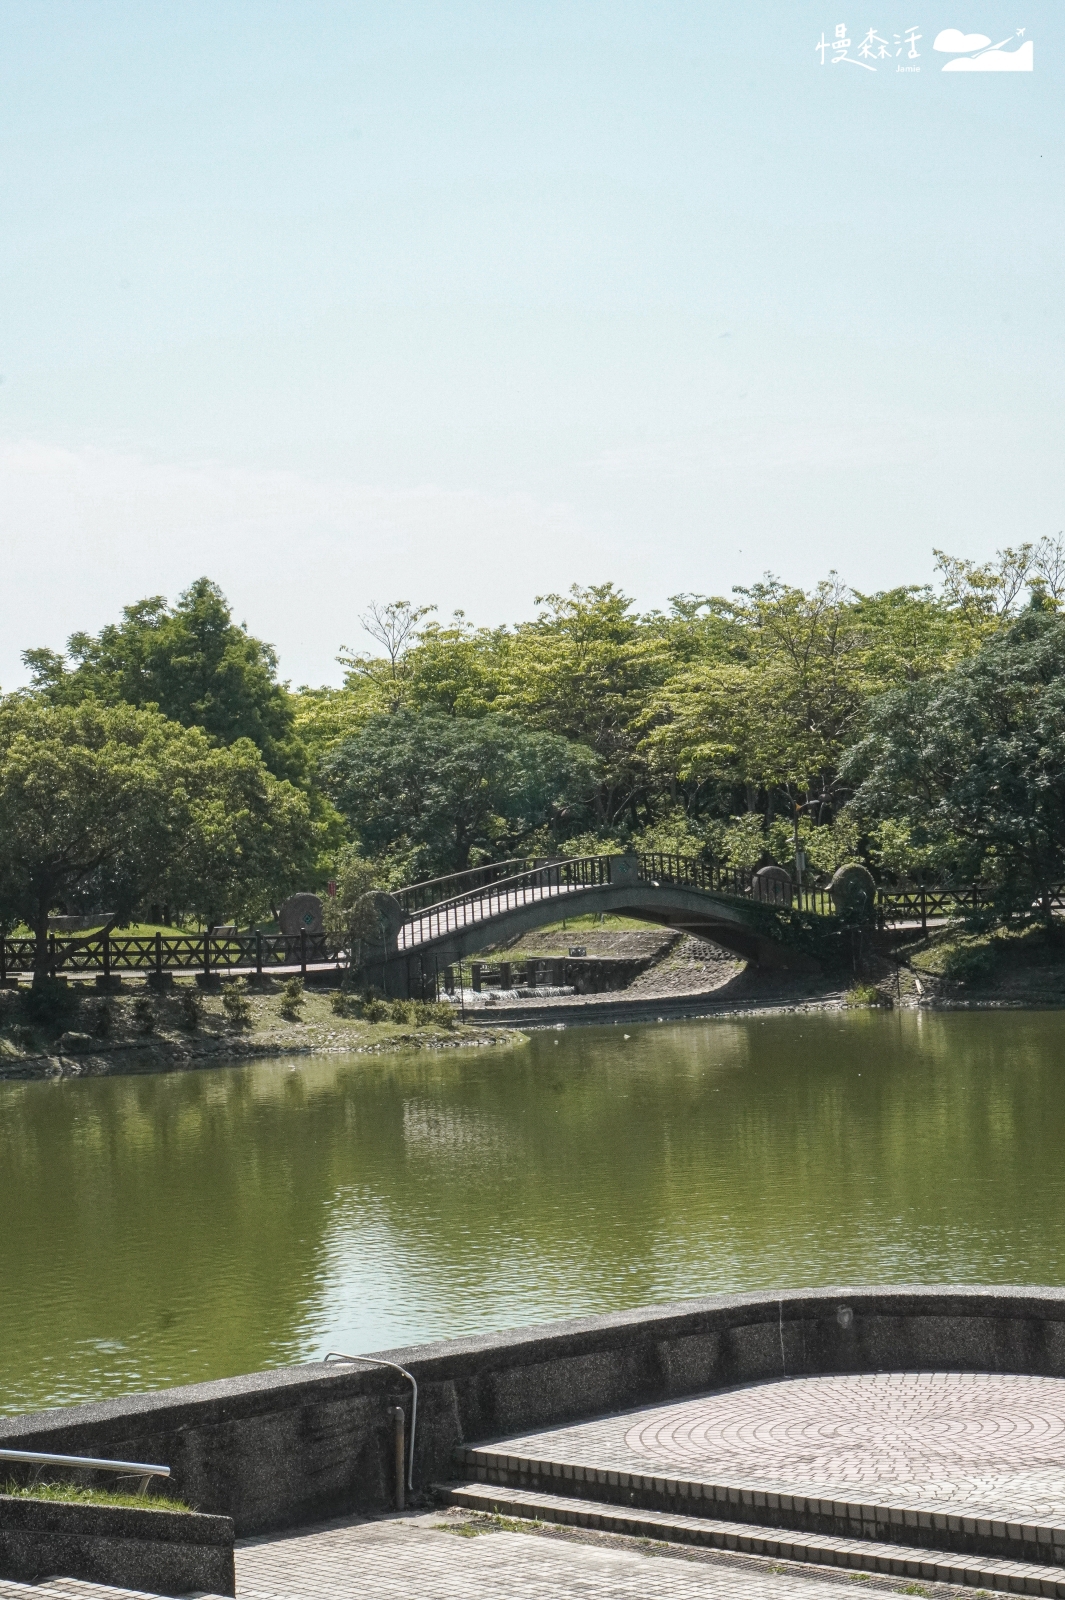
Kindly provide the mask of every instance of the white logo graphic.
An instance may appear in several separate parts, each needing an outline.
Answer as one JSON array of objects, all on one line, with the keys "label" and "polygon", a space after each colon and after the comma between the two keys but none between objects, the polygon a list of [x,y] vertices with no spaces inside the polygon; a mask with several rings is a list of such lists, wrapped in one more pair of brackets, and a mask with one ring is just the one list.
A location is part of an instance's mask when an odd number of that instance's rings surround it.
[{"label": "white logo graphic", "polygon": [[834,66],[845,62],[876,72],[874,61],[882,61],[905,55],[908,60],[918,59],[917,41],[923,37],[916,27],[907,28],[901,33],[893,33],[891,43],[873,28],[869,28],[856,48],[855,56],[850,53],[852,43],[845,23],[836,24],[834,39],[827,39],[823,31],[820,40],[815,46],[815,52],[820,54],[822,66],[828,61]]},{"label": "white logo graphic", "polygon": [[1018,29],[1015,36],[1021,42],[1008,51],[1002,47],[1014,43],[1011,35],[993,46],[990,37],[980,34],[964,34],[955,27],[940,31],[934,41],[933,50],[954,55],[955,59],[946,62],[942,70],[946,72],[1030,72],[1034,70],[1034,42],[1024,38],[1027,29]]}]

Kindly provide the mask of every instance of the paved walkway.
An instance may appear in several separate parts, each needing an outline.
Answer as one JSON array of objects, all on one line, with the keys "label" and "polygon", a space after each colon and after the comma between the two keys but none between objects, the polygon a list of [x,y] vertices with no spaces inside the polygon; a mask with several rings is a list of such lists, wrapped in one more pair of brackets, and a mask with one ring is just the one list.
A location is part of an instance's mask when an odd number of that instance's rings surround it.
[{"label": "paved walkway", "polygon": [[[854,1580],[775,1571],[769,1563],[740,1564],[712,1558],[695,1560],[645,1553],[634,1547],[614,1548],[536,1534],[490,1531],[469,1538],[443,1528],[462,1525],[440,1513],[410,1518],[393,1518],[367,1523],[336,1523],[326,1528],[244,1543],[237,1551],[237,1600],[844,1600],[855,1591]],[[877,1598],[900,1590],[874,1581],[861,1583],[862,1594]]]},{"label": "paved walkway", "polygon": [[830,1499],[943,1510],[1016,1522],[1065,1524],[1065,1380],[1013,1375],[915,1372],[797,1378],[721,1391],[671,1406],[647,1408],[576,1425],[494,1442],[494,1450],[548,1461],[699,1480]]}]

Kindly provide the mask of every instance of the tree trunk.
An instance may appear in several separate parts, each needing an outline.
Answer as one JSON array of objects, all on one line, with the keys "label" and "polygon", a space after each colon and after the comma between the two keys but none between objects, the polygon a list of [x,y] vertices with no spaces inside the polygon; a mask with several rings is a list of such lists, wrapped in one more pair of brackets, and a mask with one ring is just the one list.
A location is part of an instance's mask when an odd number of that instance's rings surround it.
[{"label": "tree trunk", "polygon": [[35,938],[33,984],[38,987],[44,984],[48,978],[49,964],[48,933],[48,898],[43,896],[38,901],[38,906],[33,929]]}]

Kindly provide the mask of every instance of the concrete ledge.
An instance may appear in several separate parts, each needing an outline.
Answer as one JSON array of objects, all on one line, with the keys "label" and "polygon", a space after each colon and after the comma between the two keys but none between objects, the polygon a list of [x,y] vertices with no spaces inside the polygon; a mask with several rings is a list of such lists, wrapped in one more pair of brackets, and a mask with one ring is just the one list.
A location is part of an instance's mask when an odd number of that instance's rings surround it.
[{"label": "concrete ledge", "polygon": [[[938,1286],[828,1289],[771,1295],[719,1296],[380,1353],[413,1370],[420,1386],[414,1484],[423,1486],[454,1475],[454,1447],[745,1382],[804,1374],[890,1370],[975,1370],[1065,1377],[1065,1289]],[[366,1365],[309,1365],[2,1420],[0,1441],[12,1447],[163,1462],[172,1468],[172,1491],[190,1503],[233,1518],[240,1536],[354,1511],[383,1511],[393,1504],[392,1405],[410,1403],[410,1387],[396,1373]]]},{"label": "concrete ledge", "polygon": [[234,1563],[234,1526],[230,1519],[219,1516],[61,1502],[0,1495],[0,1577],[32,1583],[53,1574],[172,1597],[196,1591],[232,1596],[235,1592]]}]

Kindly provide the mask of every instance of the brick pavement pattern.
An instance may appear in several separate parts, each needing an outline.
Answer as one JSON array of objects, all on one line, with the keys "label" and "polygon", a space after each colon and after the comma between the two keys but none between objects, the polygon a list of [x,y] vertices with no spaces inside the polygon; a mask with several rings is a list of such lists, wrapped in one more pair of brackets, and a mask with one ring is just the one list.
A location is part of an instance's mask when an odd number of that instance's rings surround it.
[{"label": "brick pavement pattern", "polygon": [[512,1455],[689,1478],[843,1501],[861,1500],[1062,1526],[1065,1519],[1065,1380],[1019,1375],[914,1372],[807,1377],[752,1385],[499,1442],[494,1448]]},{"label": "brick pavement pattern", "polygon": [[[489,1532],[470,1539],[440,1530],[441,1513],[421,1517],[388,1519],[367,1523],[337,1523],[324,1528],[246,1542],[237,1549],[237,1600],[518,1600],[661,1600],[843,1600],[855,1591],[853,1581],[772,1572],[772,1568],[740,1567],[645,1555],[635,1550],[600,1547],[519,1533]],[[877,1598],[892,1592],[875,1582],[861,1586],[864,1595]]]}]

